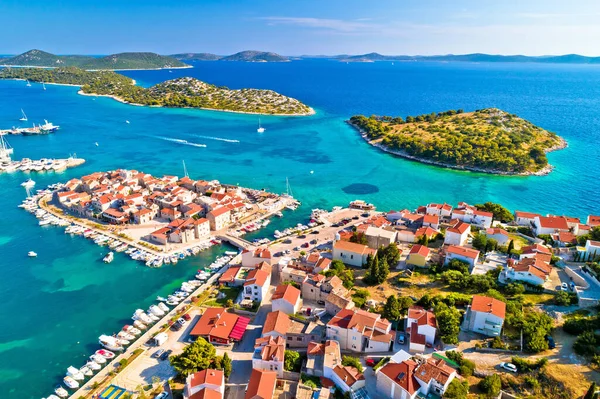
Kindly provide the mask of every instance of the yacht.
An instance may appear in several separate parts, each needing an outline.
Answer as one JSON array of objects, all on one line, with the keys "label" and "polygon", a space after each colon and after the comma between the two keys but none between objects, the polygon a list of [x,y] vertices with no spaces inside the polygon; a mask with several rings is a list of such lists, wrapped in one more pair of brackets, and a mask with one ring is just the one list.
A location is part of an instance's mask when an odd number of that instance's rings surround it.
[{"label": "yacht", "polygon": [[130,123],[127,119],[125,122],[126,124],[130,124]]},{"label": "yacht", "polygon": [[33,251],[29,251],[28,253],[28,257],[37,257],[37,253]]},{"label": "yacht", "polygon": [[114,254],[111,250],[103,259],[104,263],[111,263],[113,261],[114,257]]},{"label": "yacht", "polygon": [[155,305],[151,305],[149,309],[149,312],[157,316],[161,316],[164,315],[165,312],[159,308],[159,307]]},{"label": "yacht", "polygon": [[114,337],[106,335],[101,335],[99,338],[99,343],[105,348],[111,351],[121,351],[124,349],[122,345],[119,341],[119,340]]},{"label": "yacht", "polygon": [[31,87],[31,85],[29,81],[27,80],[25,81],[27,82],[26,85],[27,87]]},{"label": "yacht", "polygon": [[85,378],[84,374],[78,369],[72,366],[69,366],[67,370],[67,376],[74,378],[76,380],[84,380]]},{"label": "yacht", "polygon": [[107,360],[104,356],[98,354],[94,354],[90,356],[90,360],[97,364],[101,367],[102,364],[106,363],[106,359]]},{"label": "yacht", "polygon": [[57,385],[54,390],[54,391],[59,397],[64,398],[68,396],[69,396],[68,391],[64,389],[61,385]]},{"label": "yacht", "polygon": [[76,380],[69,376],[65,376],[63,380],[64,384],[69,388],[71,389],[75,389],[79,388],[79,384]]},{"label": "yacht", "polygon": [[33,179],[29,179],[20,184],[22,185],[20,186],[27,188],[31,188],[35,186],[35,181],[31,180]]},{"label": "yacht", "polygon": [[[97,371],[101,369],[101,365],[96,362],[97,361],[91,360],[86,363],[86,368],[87,366],[90,370]],[[91,355],[94,356],[96,355]]]},{"label": "yacht", "polygon": [[168,306],[167,306],[162,302],[160,302],[157,306],[162,310],[165,312],[168,312],[169,310]]},{"label": "yacht", "polygon": [[97,351],[94,354],[100,356],[106,359],[111,359],[115,357],[115,354],[112,352],[108,350],[101,349]]},{"label": "yacht", "polygon": [[42,132],[47,133],[53,132],[57,131],[60,127],[61,126],[55,125],[54,125],[46,120],[43,121],[45,122],[44,124],[39,126],[39,128]]},{"label": "yacht", "polygon": [[262,133],[265,132],[266,129],[262,127],[260,122],[260,118],[259,118],[257,131],[258,133]]}]

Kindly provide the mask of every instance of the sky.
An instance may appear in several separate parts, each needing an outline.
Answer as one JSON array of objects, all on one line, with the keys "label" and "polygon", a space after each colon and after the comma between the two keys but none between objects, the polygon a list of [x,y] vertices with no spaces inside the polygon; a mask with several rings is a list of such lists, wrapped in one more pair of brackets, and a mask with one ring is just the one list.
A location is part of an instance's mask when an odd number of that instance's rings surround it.
[{"label": "sky", "polygon": [[148,51],[166,54],[185,52],[208,52],[225,55],[244,50],[272,51],[285,55],[309,55],[360,54],[374,52],[390,55],[418,55],[482,53],[497,54],[554,55],[574,53],[591,56],[600,56],[600,0],[499,0],[291,0],[62,0],[0,0],[0,54],[17,54],[35,48],[58,54],[107,54],[128,51]]}]

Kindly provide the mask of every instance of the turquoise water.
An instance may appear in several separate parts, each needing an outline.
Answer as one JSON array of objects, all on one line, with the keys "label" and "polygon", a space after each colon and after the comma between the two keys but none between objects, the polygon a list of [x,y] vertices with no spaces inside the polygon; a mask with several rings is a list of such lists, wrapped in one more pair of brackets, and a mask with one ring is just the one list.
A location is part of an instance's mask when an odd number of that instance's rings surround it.
[{"label": "turquoise water", "polygon": [[[46,92],[38,85],[27,88],[23,82],[0,82],[0,129],[18,124],[21,107],[38,124],[44,117],[63,127],[57,134],[44,137],[8,137],[17,158],[65,157],[74,152],[89,161],[83,166],[59,174],[31,175],[39,187],[95,171],[122,167],[139,169],[154,174],[182,174],[183,159],[191,176],[284,192],[286,176],[303,207],[270,224],[268,231],[305,220],[311,208],[344,205],[358,197],[374,203],[381,209],[412,207],[429,202],[498,201],[512,209],[571,214],[582,217],[599,209],[595,171],[600,159],[600,148],[595,144],[600,135],[600,69],[596,66],[505,64],[384,63],[348,65],[329,61],[301,61],[282,64],[198,63],[195,69],[167,71],[134,71],[126,73],[144,85],[179,76],[193,76],[222,86],[269,88],[300,99],[318,110],[312,117],[261,117],[266,133],[256,134],[257,116],[206,111],[147,108],[124,105],[109,99],[78,96],[74,87],[47,86]],[[46,397],[70,364],[80,366],[96,346],[97,335],[118,330],[138,307],[147,308],[156,296],[169,292],[225,248],[218,248],[176,265],[151,270],[120,255],[108,266],[100,261],[104,251],[81,237],[70,237],[57,228],[39,227],[34,217],[16,207],[26,194],[19,184],[29,177],[21,173],[0,175],[0,208],[3,214],[0,223],[0,318],[4,321],[0,334],[0,388],[8,399]],[[370,147],[343,121],[355,113],[408,115],[460,108],[471,110],[492,106],[502,108],[566,137],[570,148],[549,155],[557,170],[545,177],[500,177],[441,169],[395,158]],[[172,142],[170,138],[208,146],[203,148]],[[25,257],[30,249],[40,254],[36,260]]]}]

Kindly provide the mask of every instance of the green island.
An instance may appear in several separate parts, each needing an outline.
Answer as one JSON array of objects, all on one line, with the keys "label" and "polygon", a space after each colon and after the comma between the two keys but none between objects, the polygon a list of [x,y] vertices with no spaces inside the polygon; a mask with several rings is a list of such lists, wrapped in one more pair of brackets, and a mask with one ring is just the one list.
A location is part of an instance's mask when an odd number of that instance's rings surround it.
[{"label": "green island", "polygon": [[357,115],[350,118],[348,123],[357,128],[368,143],[386,152],[409,159],[442,167],[503,175],[546,175],[552,170],[545,153],[567,147],[566,141],[554,133],[545,130],[517,116],[495,108],[488,108],[471,112],[455,110],[403,118],[386,116],[381,117]]},{"label": "green island", "polygon": [[181,61],[227,61],[250,62],[286,62],[290,61],[289,58],[272,52],[250,51],[242,51],[228,56],[224,56],[208,53],[188,53],[174,54],[169,57],[171,57]]},{"label": "green island", "polygon": [[72,66],[88,70],[102,70],[151,69],[189,68],[192,67],[174,58],[153,53],[147,52],[131,52],[115,54],[100,57],[96,57],[80,55],[62,55],[60,56],[39,50],[34,49],[13,57],[0,59],[0,65],[9,66],[36,67],[54,68],[59,67]]},{"label": "green island", "polygon": [[185,77],[166,81],[147,88],[136,86],[134,80],[125,76],[112,71],[88,71],[75,67],[62,67],[53,69],[31,68],[6,68],[0,69],[0,79],[20,79],[28,81],[81,86],[80,95],[94,95],[107,96],[128,104],[182,108],[185,107],[245,113],[276,115],[307,115],[314,114],[314,110],[298,100],[283,95],[271,90],[247,89],[239,89],[233,90],[223,86],[215,86],[190,77]]}]

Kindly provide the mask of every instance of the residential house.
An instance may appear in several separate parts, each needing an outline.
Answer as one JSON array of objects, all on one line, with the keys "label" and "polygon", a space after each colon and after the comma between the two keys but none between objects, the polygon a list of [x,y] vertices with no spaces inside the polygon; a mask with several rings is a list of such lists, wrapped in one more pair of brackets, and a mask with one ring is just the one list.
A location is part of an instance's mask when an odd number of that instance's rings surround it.
[{"label": "residential house", "polygon": [[268,313],[265,319],[263,326],[262,333],[262,337],[285,337],[291,325],[291,320],[289,316],[285,313],[281,311],[273,311]]},{"label": "residential house", "polygon": [[249,272],[243,285],[243,297],[248,300],[260,302],[265,298],[269,288],[271,279],[271,269],[269,265],[263,262],[260,267],[255,268]]},{"label": "residential house", "polygon": [[302,307],[301,291],[292,285],[288,284],[282,284],[277,287],[271,298],[272,308],[273,311],[282,311],[289,315],[299,313]]},{"label": "residential house", "polygon": [[225,207],[220,207],[215,209],[211,211],[207,214],[207,218],[209,221],[211,230],[216,231],[223,229],[229,226],[231,222],[231,213],[229,208],[224,206]]},{"label": "residential house", "polygon": [[472,224],[482,228],[490,228],[493,220],[493,213],[479,210],[476,208],[463,202],[458,204],[458,207],[453,209],[451,217],[452,219],[456,219],[466,223]]},{"label": "residential house", "polygon": [[219,276],[218,283],[227,287],[242,286],[245,281],[239,274],[241,267],[237,266],[229,266],[227,270]]},{"label": "residential house", "polygon": [[246,317],[227,312],[225,308],[207,308],[190,332],[190,336],[195,337],[202,337],[212,344],[228,344],[228,343],[241,340],[248,324],[250,320]]},{"label": "residential house", "polygon": [[340,260],[344,263],[351,266],[362,267],[367,261],[368,255],[376,256],[377,249],[372,249],[365,245],[344,241],[334,241],[333,246],[333,260]]},{"label": "residential house", "polygon": [[533,229],[536,236],[543,235],[550,235],[562,231],[566,232],[570,230],[569,226],[565,217],[561,216],[551,216],[547,217],[541,216],[537,216],[534,218]]},{"label": "residential house", "polygon": [[592,227],[600,226],[600,216],[590,215],[588,215],[586,222],[586,224]]},{"label": "residential house", "polygon": [[474,295],[465,315],[465,319],[463,325],[463,329],[492,337],[500,335],[505,317],[506,309],[506,304],[500,300],[480,295]]},{"label": "residential house", "polygon": [[156,215],[153,211],[147,208],[142,208],[132,214],[134,223],[137,224],[146,224],[150,222]]},{"label": "residential house", "polygon": [[328,340],[324,343],[312,342],[308,344],[307,352],[306,373],[312,375],[326,378],[330,380],[343,392],[354,392],[364,387],[366,381],[364,375],[355,368],[351,366],[343,366],[340,345],[336,340]]},{"label": "residential house", "polygon": [[244,399],[272,399],[275,391],[277,375],[274,371],[270,371],[253,369],[250,376]]},{"label": "residential house", "polygon": [[406,260],[406,265],[413,265],[419,267],[425,267],[430,257],[430,251],[428,247],[422,245],[416,244],[410,249],[409,254]]},{"label": "residential house", "polygon": [[343,309],[330,320],[327,324],[327,338],[338,341],[342,350],[347,350],[357,352],[385,352],[390,351],[393,347],[394,333],[391,329],[391,323],[377,314],[357,309],[355,310]]},{"label": "residential house", "polygon": [[425,214],[427,215],[423,215],[422,224],[423,227],[429,227],[433,229],[439,229],[440,221],[439,222],[439,217],[437,215],[429,214]]},{"label": "residential house", "polygon": [[455,245],[451,245],[446,248],[445,252],[446,252],[444,264],[446,265],[450,263],[451,260],[456,259],[465,262],[469,264],[469,269],[472,270],[478,262],[480,252],[477,250],[460,246]]},{"label": "residential house", "polygon": [[538,217],[543,216],[535,213],[519,211],[515,211],[514,214],[515,219],[515,223],[520,226],[531,227],[533,226],[536,217]]},{"label": "residential house", "polygon": [[451,217],[452,211],[452,206],[448,204],[444,203],[445,204],[428,204],[426,207],[426,214],[440,217],[444,217],[448,218]]},{"label": "residential house", "polygon": [[434,313],[418,306],[411,306],[408,311],[408,315],[406,321],[405,330],[410,334],[409,349],[412,352],[424,353],[426,345],[427,346],[433,347],[437,332],[437,322]]},{"label": "residential house", "polygon": [[164,219],[166,219],[170,221],[174,221],[182,216],[181,212],[175,209],[171,208],[162,208],[160,212],[160,217]]},{"label": "residential house", "polygon": [[523,260],[516,262],[511,258],[499,276],[499,280],[506,282],[521,282],[533,285],[543,285],[548,279],[551,269],[550,265],[542,260],[541,257],[525,258]]},{"label": "residential house", "polygon": [[242,266],[247,267],[254,267],[259,264],[263,262],[267,262],[267,263],[271,264],[272,258],[271,252],[266,248],[258,248],[252,251],[247,249],[243,250],[242,255]]},{"label": "residential house", "polygon": [[224,399],[224,391],[225,387],[224,380],[224,374],[222,370],[206,369],[191,374],[187,376],[182,398],[187,399]]},{"label": "residential house", "polygon": [[320,341],[323,337],[323,329],[321,325],[313,322],[304,322],[293,320],[286,314],[280,311],[275,311],[267,314],[263,327],[262,334],[263,338],[271,337],[275,338],[280,337],[285,340],[286,347],[293,348],[306,348],[310,341]]},{"label": "residential house", "polygon": [[372,226],[368,226],[365,232],[365,236],[367,240],[367,244],[370,248],[377,249],[383,246],[387,246],[396,241],[396,232],[393,230],[389,230],[382,228]]},{"label": "residential house", "polygon": [[487,228],[483,234],[489,239],[493,239],[497,241],[499,245],[504,246],[509,244],[510,240],[509,233],[505,230],[501,228]]},{"label": "residential house", "polygon": [[470,224],[461,221],[457,221],[449,228],[446,231],[444,242],[445,245],[454,245],[461,246],[466,244],[471,231]]},{"label": "residential house", "polygon": [[272,371],[276,373],[278,378],[282,378],[284,370],[285,338],[279,337],[274,338],[270,336],[265,338],[259,338],[256,340],[255,349],[252,358],[252,368],[260,370]]}]

